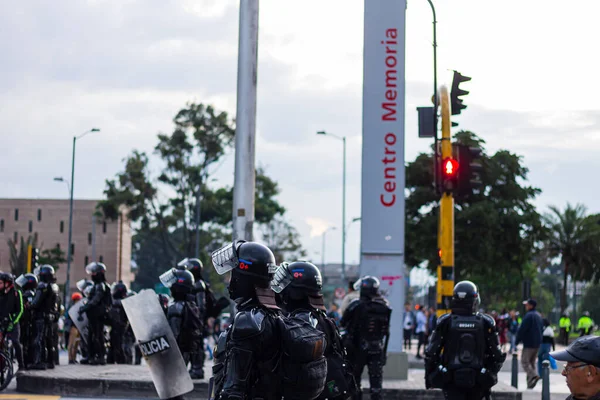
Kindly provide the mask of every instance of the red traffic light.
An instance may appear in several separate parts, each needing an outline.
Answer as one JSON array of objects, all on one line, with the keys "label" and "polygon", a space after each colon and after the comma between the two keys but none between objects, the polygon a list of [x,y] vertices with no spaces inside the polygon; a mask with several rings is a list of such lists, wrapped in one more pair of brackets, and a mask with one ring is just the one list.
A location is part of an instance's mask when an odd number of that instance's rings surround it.
[{"label": "red traffic light", "polygon": [[445,178],[452,178],[457,176],[459,165],[458,161],[452,158],[447,158],[443,161],[442,166],[442,172]]}]

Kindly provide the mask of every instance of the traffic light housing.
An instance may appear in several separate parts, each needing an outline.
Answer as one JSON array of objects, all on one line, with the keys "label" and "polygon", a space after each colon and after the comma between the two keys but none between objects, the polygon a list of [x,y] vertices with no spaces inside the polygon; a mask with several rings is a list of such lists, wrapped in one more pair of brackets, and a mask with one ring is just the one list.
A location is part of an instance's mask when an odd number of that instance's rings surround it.
[{"label": "traffic light housing", "polygon": [[481,188],[483,184],[481,178],[481,173],[483,169],[480,159],[482,155],[482,151],[480,147],[476,147],[460,144],[455,144],[454,152],[458,155],[458,159],[461,166],[459,173],[457,195],[462,196],[467,196],[473,193],[473,191]]},{"label": "traffic light housing", "polygon": [[448,157],[443,159],[441,163],[442,190],[445,192],[452,192],[456,189],[458,185],[459,167],[459,163],[454,157]]},{"label": "traffic light housing", "polygon": [[460,96],[466,96],[470,92],[459,88],[459,85],[463,82],[471,81],[472,77],[463,76],[458,71],[454,71],[453,79],[452,83],[450,99],[451,105],[451,115],[460,115],[462,111],[468,107],[463,104],[463,99],[460,98]]},{"label": "traffic light housing", "polygon": [[39,249],[37,248],[32,248],[31,261],[31,271],[34,271],[39,265]]}]

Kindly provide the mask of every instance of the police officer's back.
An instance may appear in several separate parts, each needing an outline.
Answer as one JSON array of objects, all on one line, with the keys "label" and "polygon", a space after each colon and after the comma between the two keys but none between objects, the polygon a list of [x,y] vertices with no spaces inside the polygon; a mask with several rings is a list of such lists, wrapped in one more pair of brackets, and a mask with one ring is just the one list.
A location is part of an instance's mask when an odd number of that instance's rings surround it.
[{"label": "police officer's back", "polygon": [[270,283],[276,268],[274,255],[266,246],[253,242],[237,241],[212,253],[212,260],[216,271],[221,275],[231,271],[231,279],[228,286],[230,298],[237,303],[237,312],[230,326],[220,335],[214,355],[213,375],[214,379],[214,397],[221,400],[236,399],[259,399],[272,400],[281,398],[281,388],[276,369],[279,358],[279,345],[281,341],[277,319],[280,314],[279,308],[276,304],[274,293],[270,288]]},{"label": "police officer's back", "polygon": [[122,304],[122,300],[127,297],[128,287],[121,281],[114,283],[111,288],[112,302],[112,306],[110,310],[110,323],[111,327],[110,336],[110,347],[107,361],[110,363],[125,364],[126,360],[124,345],[123,340],[124,338],[128,320]]},{"label": "police officer's back", "polygon": [[386,362],[387,346],[390,334],[390,320],[392,311],[387,300],[379,292],[380,282],[376,277],[366,276],[356,282],[354,290],[360,290],[360,298],[352,302],[345,311],[340,324],[347,329],[347,338],[345,342],[353,367],[354,378],[359,386],[358,398],[361,398],[360,383],[363,370],[367,365],[371,385],[370,390],[371,399],[376,400],[381,399],[383,368]]},{"label": "police officer's back", "polygon": [[443,388],[446,399],[469,399],[478,400],[489,395],[492,386],[497,383],[497,375],[507,355],[501,352],[495,321],[491,316],[475,312],[480,302],[480,297],[476,285],[469,281],[462,281],[455,286],[452,301],[452,313],[441,316],[426,351],[426,386],[430,388],[434,387]]},{"label": "police officer's back", "polygon": [[88,302],[78,310],[78,314],[86,313],[88,317],[88,341],[89,365],[104,365],[106,362],[105,356],[106,350],[104,334],[104,328],[105,324],[109,323],[108,316],[112,303],[111,289],[106,282],[105,274],[108,268],[102,263],[94,262],[86,266],[86,273],[90,275],[94,284],[88,294]]},{"label": "police officer's back", "polygon": [[551,356],[558,361],[566,362],[562,374],[566,379],[567,384],[571,393],[567,400],[600,400],[600,337],[594,336],[585,336],[577,339],[569,346],[564,350],[549,353]]},{"label": "police officer's back", "polygon": [[35,269],[39,280],[34,297],[31,303],[31,307],[33,311],[35,333],[32,345],[33,349],[33,361],[32,369],[39,369],[54,368],[55,354],[57,350],[54,346],[52,334],[52,325],[57,319],[56,307],[58,303],[59,290],[58,286],[55,282],[55,275],[54,268],[49,265],[43,265]]},{"label": "police officer's back", "polygon": [[28,273],[18,277],[15,282],[21,289],[23,291],[22,298],[23,296],[24,308],[23,315],[20,321],[21,338],[21,342],[23,349],[23,356],[24,366],[27,367],[33,363],[33,355],[32,344],[35,334],[33,312],[31,306],[38,283],[38,279],[36,275],[32,273]]},{"label": "police officer's back", "polygon": [[167,319],[175,337],[178,345],[186,363],[189,361],[190,355],[198,351],[199,344],[202,336],[202,323],[196,303],[191,295],[193,290],[194,280],[193,275],[188,271],[173,268],[161,275],[160,280],[166,287],[170,288],[174,302],[167,308]]},{"label": "police officer's back", "polygon": [[291,314],[307,321],[325,334],[326,349],[324,353],[327,360],[327,385],[318,399],[347,399],[353,396],[357,391],[356,383],[347,364],[346,354],[336,322],[327,316],[322,293],[322,279],[320,271],[314,264],[303,261],[289,263],[283,263],[276,272],[271,284],[274,291],[281,294],[281,300],[284,310]]}]

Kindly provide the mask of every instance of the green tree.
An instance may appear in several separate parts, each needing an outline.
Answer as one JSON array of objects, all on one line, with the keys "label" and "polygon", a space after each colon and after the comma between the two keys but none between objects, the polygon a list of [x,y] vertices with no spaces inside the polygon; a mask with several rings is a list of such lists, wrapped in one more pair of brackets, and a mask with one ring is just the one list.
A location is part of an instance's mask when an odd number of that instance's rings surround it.
[{"label": "green tree", "polygon": [[[541,191],[536,188],[526,185],[528,170],[523,164],[521,157],[506,150],[500,150],[491,156],[487,154],[484,147],[485,142],[472,132],[460,131],[455,136],[455,142],[481,148],[483,170],[481,174],[482,187],[472,194],[455,200],[455,281],[468,279],[477,283],[482,291],[484,304],[488,308],[516,304],[521,297],[521,284],[524,279],[534,279],[537,272],[532,262],[544,233],[540,216],[531,202]],[[421,154],[406,166],[406,263],[411,267],[426,265],[434,272],[439,262],[437,240],[439,197],[433,188],[433,152]]]},{"label": "green tree", "polygon": [[290,262],[302,259],[306,254],[302,247],[297,230],[281,217],[276,217],[271,221],[262,225],[261,230],[263,240],[266,244],[273,252],[278,264],[284,261]]},{"label": "green tree", "polygon": [[[234,124],[224,112],[218,113],[210,106],[199,104],[188,104],[173,120],[175,127],[172,135],[159,134],[155,152],[162,164],[161,172],[155,178],[151,172],[148,154],[134,150],[125,161],[124,170],[114,178],[106,181],[105,200],[100,203],[99,208],[104,216],[113,219],[117,217],[121,207],[127,207],[130,218],[137,228],[133,240],[133,256],[139,268],[136,278],[136,287],[153,287],[158,281],[158,276],[179,260],[194,255],[197,227],[200,234],[200,258],[207,266],[205,273],[216,292],[224,291],[221,277],[216,275],[210,265],[209,254],[231,238],[233,198],[233,187],[209,187],[207,183],[220,164],[227,151],[231,149],[235,130]],[[298,236],[290,225],[285,223],[285,210],[276,199],[280,191],[277,183],[267,176],[263,168],[257,168],[256,176],[255,221],[258,229],[272,221],[279,221],[287,228],[288,242],[280,241],[282,251],[300,251]],[[200,225],[196,224],[198,204]]]},{"label": "green tree", "polygon": [[582,311],[589,311],[591,317],[596,323],[596,324],[600,323],[600,303],[598,300],[600,297],[600,285],[596,284],[589,284],[586,288],[581,300],[580,307],[580,316]]},{"label": "green tree", "polygon": [[59,269],[60,265],[67,262],[66,255],[64,251],[58,246],[49,249],[45,249],[41,251],[40,258],[40,265],[47,264],[54,266],[55,271]]},{"label": "green tree", "polygon": [[582,280],[594,280],[598,282],[600,269],[598,264],[600,259],[600,227],[598,223],[600,217],[587,215],[585,206],[578,204],[574,206],[568,204],[562,212],[557,206],[549,206],[550,212],[544,215],[544,222],[550,232],[546,244],[549,257],[560,257],[563,267],[563,285],[561,295],[561,313],[567,309],[567,284],[568,276],[571,275],[575,281]]}]

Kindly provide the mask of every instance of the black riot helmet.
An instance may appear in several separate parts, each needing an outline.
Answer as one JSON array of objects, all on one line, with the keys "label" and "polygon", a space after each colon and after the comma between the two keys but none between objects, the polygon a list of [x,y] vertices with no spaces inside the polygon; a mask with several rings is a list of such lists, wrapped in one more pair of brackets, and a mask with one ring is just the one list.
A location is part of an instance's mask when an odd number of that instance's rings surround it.
[{"label": "black riot helmet", "polygon": [[13,274],[10,273],[0,272],[0,281],[2,281],[6,284],[13,284],[15,279]]},{"label": "black riot helmet", "polygon": [[262,284],[261,287],[266,287],[271,280],[276,269],[275,257],[269,248],[257,242],[248,242],[239,240],[213,252],[211,256],[214,267],[218,274],[222,275],[227,272],[234,271],[239,274],[252,278],[257,283]]},{"label": "black riot helmet", "polygon": [[94,283],[90,280],[84,279],[80,279],[76,284],[76,286],[81,293],[86,297],[88,297],[94,285]]},{"label": "black riot helmet", "polygon": [[36,289],[38,284],[38,279],[36,275],[31,273],[26,273],[28,274],[20,275],[15,281],[15,283],[19,286],[20,286],[23,291],[31,291]]},{"label": "black riot helmet", "polygon": [[113,298],[116,299],[123,299],[127,297],[128,287],[121,281],[118,282],[114,283],[111,288],[111,293]]},{"label": "black riot helmet", "polygon": [[364,277],[356,281],[354,285],[354,291],[360,291],[360,297],[369,298],[375,297],[379,295],[380,282],[378,278],[371,276],[364,276]]},{"label": "black riot helmet", "polygon": [[195,258],[185,258],[177,264],[179,268],[180,267],[184,267],[191,272],[194,277],[196,281],[202,279],[203,263],[199,259]]},{"label": "black riot helmet", "polygon": [[475,310],[480,306],[480,297],[477,286],[472,281],[461,281],[454,286],[451,308],[453,312],[465,312],[470,314],[475,312]]},{"label": "black riot helmet", "polygon": [[175,268],[172,268],[161,275],[159,279],[164,286],[170,289],[173,296],[176,300],[183,300],[187,294],[191,293],[193,289],[195,281],[191,272]]},{"label": "black riot helmet", "polygon": [[40,282],[51,283],[55,281],[55,271],[53,267],[50,265],[46,264],[41,266],[40,266],[35,269],[34,272],[37,275]]},{"label": "black riot helmet", "polygon": [[98,262],[92,262],[86,266],[86,273],[92,276],[92,282],[98,283],[106,281],[105,274],[107,270],[105,264]]},{"label": "black riot helmet", "polygon": [[297,302],[308,302],[309,305],[317,309],[325,310],[323,297],[321,292],[322,288],[322,277],[319,269],[312,263],[305,261],[298,261],[291,263],[283,263],[277,269],[271,283],[271,288],[275,293],[280,294],[284,303]]}]

